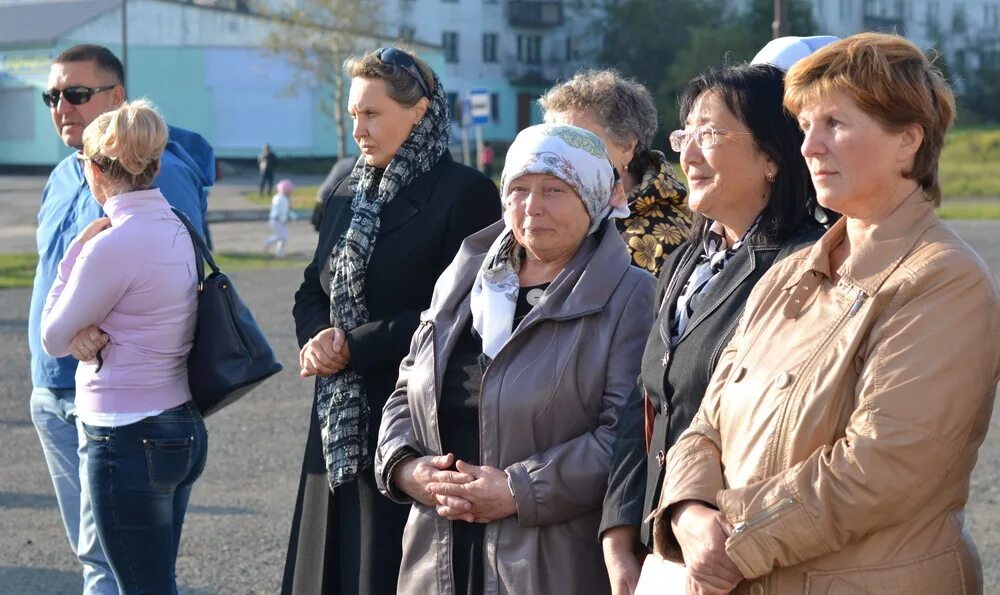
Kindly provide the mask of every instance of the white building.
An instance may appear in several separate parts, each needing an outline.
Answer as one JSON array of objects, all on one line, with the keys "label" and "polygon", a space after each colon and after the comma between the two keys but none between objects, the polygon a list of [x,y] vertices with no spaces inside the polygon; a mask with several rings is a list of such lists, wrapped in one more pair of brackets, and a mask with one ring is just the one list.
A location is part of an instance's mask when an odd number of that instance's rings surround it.
[{"label": "white building", "polygon": [[386,21],[384,35],[441,46],[445,61],[443,72],[439,73],[454,105],[474,89],[488,89],[492,96],[492,124],[483,129],[486,139],[511,140],[519,130],[539,121],[536,99],[557,80],[567,78],[587,64],[600,46],[600,38],[591,34],[593,24],[603,13],[603,0],[469,0],[388,0],[382,11]]},{"label": "white building", "polygon": [[1000,67],[1000,0],[809,0],[821,32],[843,37],[862,31],[896,32],[907,37],[923,48],[935,48],[944,53],[946,60],[953,70],[974,70],[987,63]]}]

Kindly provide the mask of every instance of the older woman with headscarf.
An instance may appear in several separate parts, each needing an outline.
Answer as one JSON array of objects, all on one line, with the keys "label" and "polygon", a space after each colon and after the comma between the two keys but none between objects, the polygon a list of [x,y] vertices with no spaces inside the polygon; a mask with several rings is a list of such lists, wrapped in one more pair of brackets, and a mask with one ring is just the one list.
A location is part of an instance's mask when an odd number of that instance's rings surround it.
[{"label": "older woman with headscarf", "polygon": [[389,595],[395,592],[395,578],[384,569],[398,566],[401,553],[400,542],[407,510],[378,495],[371,464],[383,404],[393,390],[399,366],[418,323],[419,312],[428,307],[435,281],[454,257],[463,239],[500,218],[500,203],[495,185],[481,173],[452,161],[448,148],[450,133],[445,91],[434,73],[422,60],[395,48],[385,48],[346,62],[352,80],[349,102],[355,138],[363,154],[350,177],[336,188],[323,215],[316,254],[295,297],[294,314],[303,377],[318,376],[283,585],[284,593],[336,593]]},{"label": "older woman with headscarf", "polygon": [[658,276],[667,257],[689,238],[691,225],[691,214],[685,202],[688,192],[663,153],[651,147],[658,125],[657,111],[651,95],[644,85],[613,70],[585,70],[548,90],[538,101],[546,122],[575,125],[594,133],[606,144],[612,164],[622,175],[621,195],[613,199],[629,206],[630,213],[616,222],[630,253],[633,264]]},{"label": "older woman with headscarf", "polygon": [[397,388],[385,406],[376,457],[376,472],[381,490],[395,501],[413,503],[404,538],[398,587],[401,594],[453,593],[607,593],[609,589],[597,535],[619,409],[633,391],[645,338],[651,324],[652,276],[632,266],[622,238],[608,218],[618,214],[608,205],[617,182],[604,145],[593,133],[568,125],[540,125],[522,131],[511,146],[502,177],[504,221],[468,238],[436,286],[433,299],[401,368]]}]

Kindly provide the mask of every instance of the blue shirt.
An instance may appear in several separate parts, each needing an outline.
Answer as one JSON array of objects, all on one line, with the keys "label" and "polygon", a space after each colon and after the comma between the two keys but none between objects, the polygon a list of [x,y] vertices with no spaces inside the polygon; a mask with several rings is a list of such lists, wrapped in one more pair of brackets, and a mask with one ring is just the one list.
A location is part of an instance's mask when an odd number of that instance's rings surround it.
[{"label": "blue shirt", "polygon": [[[104,214],[93,196],[84,176],[82,168],[74,153],[59,163],[50,175],[42,194],[36,238],[39,257],[34,281],[28,321],[32,380],[33,386],[48,388],[74,388],[77,360],[71,357],[55,358],[46,354],[42,348],[40,335],[41,319],[46,299],[58,273],[58,266],[71,242],[90,222]],[[198,134],[170,126],[170,139],[161,160],[161,170],[156,179],[156,184],[170,204],[187,215],[196,229],[204,230],[208,190],[215,178],[214,153],[210,145]]]}]

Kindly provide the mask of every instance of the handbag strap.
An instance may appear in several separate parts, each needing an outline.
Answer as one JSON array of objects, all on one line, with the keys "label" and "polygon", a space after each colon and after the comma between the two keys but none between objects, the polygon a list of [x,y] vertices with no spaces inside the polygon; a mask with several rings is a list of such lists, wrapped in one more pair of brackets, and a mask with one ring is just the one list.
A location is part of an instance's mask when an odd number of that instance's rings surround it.
[{"label": "handbag strap", "polygon": [[191,223],[187,216],[176,208],[171,207],[172,211],[187,229],[193,245],[194,249],[199,288],[199,292],[205,279],[204,262],[207,262],[213,273],[217,274],[221,271],[216,264],[204,240]]}]

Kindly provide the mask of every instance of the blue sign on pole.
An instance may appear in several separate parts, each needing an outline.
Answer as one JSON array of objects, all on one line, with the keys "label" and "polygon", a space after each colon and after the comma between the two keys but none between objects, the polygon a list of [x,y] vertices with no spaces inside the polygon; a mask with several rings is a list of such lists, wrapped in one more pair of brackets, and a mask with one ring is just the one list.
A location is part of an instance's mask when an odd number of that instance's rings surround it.
[{"label": "blue sign on pole", "polygon": [[478,126],[486,125],[490,124],[492,111],[491,100],[491,94],[488,89],[474,89],[469,92],[471,124]]}]

